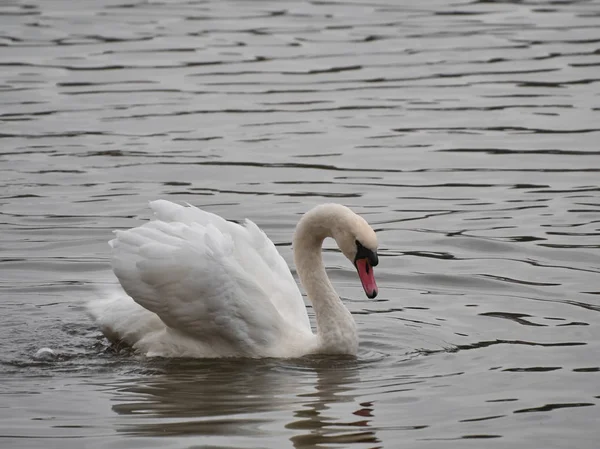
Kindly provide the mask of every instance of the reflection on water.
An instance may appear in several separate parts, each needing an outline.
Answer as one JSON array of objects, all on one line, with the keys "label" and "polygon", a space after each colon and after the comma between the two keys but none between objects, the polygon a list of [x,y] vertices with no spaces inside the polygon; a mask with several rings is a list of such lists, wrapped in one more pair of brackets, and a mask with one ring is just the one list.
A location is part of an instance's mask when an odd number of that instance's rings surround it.
[{"label": "reflection on water", "polygon": [[[597,448],[600,269],[600,226],[598,124],[599,6],[591,1],[388,1],[120,1],[9,0],[0,3],[0,260],[0,446],[13,448],[150,447],[338,447],[455,447],[467,439],[514,447]],[[361,341],[359,360],[229,361],[144,360],[122,348],[111,348],[88,319],[81,304],[114,284],[106,243],[113,229],[129,228],[148,218],[147,201],[158,198],[195,204],[232,220],[252,219],[265,230],[291,265],[291,236],[299,215],[320,202],[341,201],[366,217],[378,231],[381,262],[376,270],[380,294],[375,301],[364,299],[355,274],[331,244],[323,254],[333,283],[356,319]],[[50,346],[58,355],[50,360],[34,359],[37,349]]]},{"label": "reflection on water", "polygon": [[112,407],[115,412],[128,417],[119,427],[119,431],[138,436],[160,436],[179,435],[246,437],[270,437],[272,431],[268,429],[273,415],[286,420],[285,428],[292,431],[290,439],[295,447],[311,447],[322,444],[378,443],[379,441],[369,423],[375,408],[374,403],[366,400],[357,401],[355,390],[360,383],[360,362],[353,359],[314,357],[296,361],[279,361],[267,360],[199,361],[179,360],[150,362],[154,369],[158,368],[159,374],[138,379],[118,389],[117,404]]}]

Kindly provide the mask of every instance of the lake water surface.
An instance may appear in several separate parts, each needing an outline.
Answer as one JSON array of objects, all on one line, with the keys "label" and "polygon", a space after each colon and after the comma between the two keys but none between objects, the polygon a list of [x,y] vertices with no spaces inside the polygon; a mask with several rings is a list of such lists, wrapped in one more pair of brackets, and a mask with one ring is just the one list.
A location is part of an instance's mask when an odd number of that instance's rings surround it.
[{"label": "lake water surface", "polygon": [[[598,448],[600,392],[600,2],[590,1],[278,1],[4,0],[0,5],[0,444],[1,448],[212,448]],[[361,339],[359,358],[308,357],[297,360],[150,360],[110,347],[85,313],[84,302],[113,292],[116,281],[108,264],[110,231],[135,226],[150,217],[147,201],[158,198],[191,203],[232,220],[252,219],[267,232],[291,265],[291,236],[299,216],[317,203],[336,201],[354,208],[377,229],[380,242],[379,297],[367,300],[351,265],[327,242],[324,258],[334,284],[356,319]],[[42,346],[56,350],[57,358],[43,361],[33,356]]]}]

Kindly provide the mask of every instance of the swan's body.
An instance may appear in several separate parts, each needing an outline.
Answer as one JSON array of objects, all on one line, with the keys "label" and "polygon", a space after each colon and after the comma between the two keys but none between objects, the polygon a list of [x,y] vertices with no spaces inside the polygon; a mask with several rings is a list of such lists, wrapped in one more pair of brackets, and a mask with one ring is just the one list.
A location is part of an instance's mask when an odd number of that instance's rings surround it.
[{"label": "swan's body", "polygon": [[116,238],[111,241],[113,270],[128,296],[93,302],[89,305],[90,312],[108,339],[125,342],[147,356],[182,357],[297,357],[312,353],[357,354],[358,342],[354,320],[335,292],[326,274],[321,255],[322,242],[327,237],[334,237],[343,253],[355,263],[368,296],[374,297],[377,293],[371,266],[377,264],[377,240],[374,232],[363,219],[344,206],[332,204],[318,206],[303,216],[294,233],[294,257],[299,276],[313,304],[317,325],[317,334],[313,334],[302,297],[286,263],[267,236],[249,219],[242,226],[191,206],[185,207],[163,200],[149,203],[157,218],[137,228],[116,232]]}]

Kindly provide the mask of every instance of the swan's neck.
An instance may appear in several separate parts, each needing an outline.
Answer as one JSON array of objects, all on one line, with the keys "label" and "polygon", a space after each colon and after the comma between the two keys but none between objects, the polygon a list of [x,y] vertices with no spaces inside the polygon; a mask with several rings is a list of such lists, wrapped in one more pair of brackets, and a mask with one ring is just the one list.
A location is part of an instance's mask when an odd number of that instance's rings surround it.
[{"label": "swan's neck", "polygon": [[[322,245],[325,237],[332,237],[332,233],[336,223],[332,222],[334,217],[312,211],[304,215],[299,222],[294,235],[294,258],[299,277],[314,308],[317,326],[318,352],[323,353],[348,354],[356,354],[358,346],[358,341],[355,323],[350,313],[335,291],[327,275],[322,258]],[[324,210],[320,212],[328,212]]]}]

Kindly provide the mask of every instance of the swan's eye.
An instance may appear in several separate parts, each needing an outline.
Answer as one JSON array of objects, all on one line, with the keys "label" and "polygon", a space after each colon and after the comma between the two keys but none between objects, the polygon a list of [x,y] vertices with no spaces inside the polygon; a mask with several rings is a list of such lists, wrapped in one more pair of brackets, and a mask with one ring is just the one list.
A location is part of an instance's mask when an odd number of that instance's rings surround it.
[{"label": "swan's eye", "polygon": [[360,259],[367,259],[371,266],[378,266],[378,256],[376,252],[363,246],[357,239],[355,242],[356,243],[357,251],[355,258],[355,262]]}]

